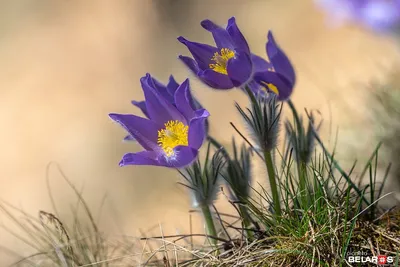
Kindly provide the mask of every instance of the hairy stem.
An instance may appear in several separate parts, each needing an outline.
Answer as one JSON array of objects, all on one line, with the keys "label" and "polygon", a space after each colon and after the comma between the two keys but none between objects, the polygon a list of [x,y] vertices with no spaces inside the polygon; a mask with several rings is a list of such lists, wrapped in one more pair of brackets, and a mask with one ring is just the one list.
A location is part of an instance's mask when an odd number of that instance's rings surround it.
[{"label": "hairy stem", "polygon": [[306,170],[306,164],[300,160],[297,160],[297,165],[299,180],[300,197],[302,204],[302,209],[307,210],[308,208],[308,202],[307,195],[308,197],[307,190],[307,184],[306,180],[307,178],[305,174]]},{"label": "hairy stem", "polygon": [[264,153],[265,161],[269,179],[272,195],[274,207],[274,212],[278,219],[279,220],[281,216],[281,211],[280,200],[277,185],[275,171],[273,163],[271,153],[265,149]]},{"label": "hairy stem", "polygon": [[[208,205],[202,205],[201,208],[203,215],[206,227],[207,233],[207,235],[214,237],[217,237],[217,234],[212,214]],[[210,243],[217,247],[217,239],[213,238],[209,238]]]}]

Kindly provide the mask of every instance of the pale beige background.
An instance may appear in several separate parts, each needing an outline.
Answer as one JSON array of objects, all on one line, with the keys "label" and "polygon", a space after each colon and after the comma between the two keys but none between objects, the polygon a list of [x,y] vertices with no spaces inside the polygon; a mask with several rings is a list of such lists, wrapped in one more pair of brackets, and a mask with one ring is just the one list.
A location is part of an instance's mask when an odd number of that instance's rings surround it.
[{"label": "pale beige background", "polygon": [[[211,42],[213,38],[198,24],[202,19],[209,18],[223,25],[230,16],[235,16],[254,53],[263,55],[267,30],[272,29],[277,40],[295,64],[299,80],[292,98],[301,110],[305,107],[319,109],[327,120],[332,116],[334,126],[340,126],[341,131],[339,147],[345,148],[342,154],[343,159],[353,158],[352,148],[361,147],[361,157],[371,151],[370,132],[373,126],[361,120],[369,109],[364,102],[369,93],[363,86],[373,80],[384,81],[389,69],[399,62],[400,58],[393,39],[383,36],[377,36],[354,26],[329,30],[324,23],[323,14],[314,8],[311,0],[266,0],[262,1],[202,0],[130,0],[72,0],[23,1],[1,0],[0,8],[0,198],[36,214],[39,209],[50,210],[45,182],[46,166],[50,161],[57,161],[68,176],[78,188],[84,187],[84,196],[95,211],[99,206],[102,198],[106,193],[109,197],[105,218],[115,217],[109,210],[115,210],[127,234],[136,236],[138,227],[145,229],[162,221],[166,231],[173,232],[175,228],[187,229],[189,202],[187,196],[175,183],[179,178],[174,171],[152,167],[117,167],[122,153],[139,150],[139,146],[120,142],[126,133],[106,116],[110,112],[139,112],[130,105],[130,100],[143,98],[138,78],[149,72],[164,82],[172,72],[181,81],[191,75],[176,58],[180,53],[189,53],[175,38],[180,35],[196,41]],[[228,121],[239,122],[232,102],[246,103],[245,96],[240,91],[216,92],[197,82],[192,82],[194,93],[211,113],[212,133],[223,141],[229,141],[233,133]],[[75,199],[54,168],[51,174],[51,181],[60,212],[68,218],[69,206]],[[0,244],[26,255],[19,243],[0,230]],[[0,261],[6,262],[10,258],[0,253]],[[322,134],[328,139],[328,124]],[[104,223],[104,229],[108,229],[108,223]]]}]

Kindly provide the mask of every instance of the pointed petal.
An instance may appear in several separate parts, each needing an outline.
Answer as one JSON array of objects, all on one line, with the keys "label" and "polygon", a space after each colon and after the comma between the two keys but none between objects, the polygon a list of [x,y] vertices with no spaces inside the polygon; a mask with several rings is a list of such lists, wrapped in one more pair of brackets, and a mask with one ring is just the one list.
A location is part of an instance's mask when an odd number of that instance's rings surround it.
[{"label": "pointed petal", "polygon": [[245,83],[249,79],[252,74],[252,63],[250,58],[249,55],[243,52],[236,52],[235,54],[235,58],[230,59],[227,64],[227,70],[229,77],[231,80],[234,86],[239,87]]},{"label": "pointed petal", "polygon": [[134,106],[138,107],[147,118],[149,118],[147,111],[147,109],[145,101],[138,101],[132,100],[131,102]]},{"label": "pointed petal", "polygon": [[157,141],[158,137],[158,132],[159,128],[157,124],[150,120],[139,117],[134,115],[126,114],[118,114],[112,113],[108,115],[110,118],[121,125],[130,135],[134,137],[141,146],[147,150],[153,150],[158,149]]},{"label": "pointed petal", "polygon": [[157,153],[153,151],[140,151],[142,152],[134,153],[129,153],[125,154],[119,164],[122,167],[128,165],[147,165],[160,166],[160,164],[157,158]]},{"label": "pointed petal", "polygon": [[171,96],[175,96],[174,95],[176,91],[179,86],[179,85],[176,81],[172,75],[170,75],[169,80],[169,81],[166,87],[167,89],[167,90]]},{"label": "pointed petal", "polygon": [[226,30],[209,20],[204,20],[201,22],[201,26],[205,29],[212,33],[214,39],[217,47],[220,49],[223,48],[227,48],[233,50],[235,49],[232,39],[228,32]]},{"label": "pointed petal", "polygon": [[160,163],[162,166],[176,168],[182,168],[186,166],[191,164],[196,158],[198,154],[198,150],[195,149],[191,147],[185,146],[176,146],[174,150],[175,152],[175,156],[170,158],[164,157],[160,157]]},{"label": "pointed petal", "polygon": [[233,17],[228,20],[228,24],[226,29],[234,43],[236,48],[237,48],[247,53],[248,54],[250,54],[250,50],[247,42],[243,35],[239,29],[236,23],[235,17]]},{"label": "pointed petal", "polygon": [[193,116],[193,112],[194,112],[190,103],[190,97],[191,99],[190,90],[189,79],[186,79],[178,88],[176,91],[175,96],[175,102],[178,110],[184,115],[188,122]]},{"label": "pointed petal", "polygon": [[259,73],[255,74],[254,79],[261,85],[265,88],[272,92],[277,91],[278,93],[278,100],[279,100],[283,101],[288,99],[292,93],[293,89],[293,85],[291,85],[289,81],[282,75],[280,73],[272,72],[262,72],[264,73]]},{"label": "pointed petal", "polygon": [[174,99],[173,98],[173,93],[172,95],[168,92],[167,87],[160,82],[156,79],[152,77],[151,78],[151,79],[154,85],[154,87],[158,92],[161,96],[162,96],[168,101],[171,103],[173,103]]},{"label": "pointed petal", "polygon": [[271,63],[268,62],[261,57],[254,54],[251,54],[251,58],[253,65],[254,72],[263,72],[268,70],[268,69],[273,67]]},{"label": "pointed petal", "polygon": [[178,57],[195,75],[198,75],[198,73],[200,70],[198,65],[196,61],[189,57],[183,56],[182,55]]},{"label": "pointed petal", "polygon": [[207,69],[199,73],[199,78],[208,85],[213,88],[218,89],[232,89],[234,86],[231,80],[228,75],[223,75],[225,74],[218,73],[210,69]]},{"label": "pointed petal", "polygon": [[276,72],[281,74],[284,75],[289,82],[294,85],[295,83],[295,72],[293,67],[289,59],[276,43],[273,36],[271,31],[269,31],[268,34],[268,41],[266,46],[267,54]]},{"label": "pointed petal", "polygon": [[187,90],[186,94],[190,104],[191,108],[194,110],[202,109],[203,108],[202,106],[195,97],[193,97],[192,93],[189,87],[189,90]]},{"label": "pointed petal", "polygon": [[154,85],[152,82],[150,74],[146,74],[146,76],[141,78],[141,82],[142,86],[145,96],[147,111],[151,119],[160,125],[164,125],[168,121],[173,120],[177,120],[182,122],[186,122],[184,116],[177,110],[175,106],[161,95],[159,93],[154,87]]},{"label": "pointed petal", "polygon": [[195,117],[191,120],[189,125],[188,142],[190,147],[197,149],[199,149],[202,145],[206,137],[207,133],[206,121],[207,119],[210,115],[208,111],[204,109],[203,110],[199,110],[195,112]]},{"label": "pointed petal", "polygon": [[[200,103],[192,96],[192,93],[190,87],[189,80],[188,83],[189,89],[185,92],[187,93],[185,93],[190,105],[193,110],[201,109],[202,107]],[[179,83],[178,85],[177,89],[179,87]],[[176,92],[177,88],[176,90],[175,88],[175,94]]]},{"label": "pointed petal", "polygon": [[198,64],[199,68],[201,69],[205,69],[209,68],[209,65],[213,56],[214,56],[214,53],[218,51],[218,49],[209,45],[193,42],[187,40],[183,37],[179,37],[178,39],[181,43],[185,44],[191,53]]}]

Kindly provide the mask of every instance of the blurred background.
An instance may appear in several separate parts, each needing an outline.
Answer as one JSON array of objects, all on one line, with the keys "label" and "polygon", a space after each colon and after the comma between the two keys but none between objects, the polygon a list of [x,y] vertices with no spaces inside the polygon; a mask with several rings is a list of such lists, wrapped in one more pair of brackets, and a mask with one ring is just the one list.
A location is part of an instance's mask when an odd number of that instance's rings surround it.
[{"label": "blurred background", "polygon": [[[338,28],[327,28],[324,14],[309,0],[296,1],[282,0],[130,0],[88,0],[84,1],[66,0],[0,0],[0,198],[35,216],[39,210],[52,211],[46,184],[46,167],[51,162],[57,162],[74,185],[79,189],[95,213],[101,208],[103,196],[107,196],[101,227],[106,231],[115,227],[115,220],[127,235],[138,235],[138,229],[148,229],[161,223],[166,233],[185,232],[189,226],[190,201],[186,193],[176,183],[180,178],[174,170],[152,167],[119,167],[118,163],[124,152],[140,150],[138,144],[121,142],[126,133],[107,117],[110,112],[141,114],[129,102],[143,98],[139,80],[147,71],[165,83],[171,73],[181,82],[187,77],[195,77],[177,60],[178,54],[188,54],[186,48],[175,39],[180,35],[197,42],[213,42],[210,34],[201,28],[200,21],[208,18],[222,25],[232,16],[236,16],[237,22],[255,54],[265,56],[266,32],[271,29],[276,39],[295,65],[298,77],[293,99],[299,109],[318,109],[326,122],[322,134],[325,141],[331,143],[339,126],[338,152],[343,164],[350,164],[357,156],[364,160],[375,146],[373,131],[376,126],[370,120],[371,107],[367,99],[374,89],[371,83],[386,84],[400,62],[400,56],[395,37],[371,33],[355,25]],[[228,122],[240,123],[233,101],[246,104],[246,96],[237,89],[226,93],[211,90],[193,79],[191,84],[195,95],[211,114],[210,121],[212,134],[224,142],[229,142],[234,133]],[[76,199],[55,167],[50,169],[48,176],[59,213],[67,218]],[[13,237],[0,229],[0,244],[26,256],[30,252]],[[0,250],[0,265],[11,262],[13,256]],[[0,213],[0,223],[7,224],[6,216]]]}]

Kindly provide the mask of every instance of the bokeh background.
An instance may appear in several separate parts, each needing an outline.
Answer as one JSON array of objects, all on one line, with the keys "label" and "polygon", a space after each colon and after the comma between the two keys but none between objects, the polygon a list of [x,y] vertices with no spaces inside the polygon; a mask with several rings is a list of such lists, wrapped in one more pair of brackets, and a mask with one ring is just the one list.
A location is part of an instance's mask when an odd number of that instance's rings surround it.
[{"label": "bokeh background", "polygon": [[[95,214],[100,207],[103,197],[108,195],[103,211],[102,230],[113,229],[115,220],[127,235],[138,235],[138,229],[148,229],[161,223],[166,233],[183,232],[188,229],[190,202],[186,192],[175,183],[180,179],[175,171],[156,167],[119,167],[118,163],[123,153],[140,149],[137,144],[121,142],[126,133],[107,117],[110,112],[140,114],[129,102],[133,99],[139,100],[143,98],[139,80],[147,71],[165,83],[171,73],[180,81],[193,76],[177,59],[177,55],[189,53],[175,38],[181,35],[200,42],[212,42],[212,38],[199,24],[202,19],[207,18],[224,25],[230,16],[235,16],[254,53],[265,56],[266,32],[271,29],[279,43],[294,63],[299,79],[292,99],[299,109],[318,109],[327,123],[321,133],[325,141],[331,142],[338,126],[340,131],[338,145],[339,155],[345,165],[357,157],[365,158],[374,148],[373,132],[375,125],[369,121],[371,108],[367,99],[373,90],[369,83],[385,83],[400,62],[397,40],[390,36],[378,35],[354,25],[338,28],[327,28],[324,14],[314,6],[313,1],[267,0],[70,0],[0,0],[0,198],[36,216],[38,210],[52,211],[46,184],[46,168],[49,162],[57,162],[71,181],[79,188]],[[224,142],[229,142],[234,132],[229,125],[230,121],[240,123],[233,102],[246,104],[246,96],[238,90],[226,92],[213,91],[193,79],[191,84],[195,95],[212,115],[210,119],[212,134]],[[48,175],[53,193],[61,214],[67,219],[76,199],[55,168],[51,168]],[[0,229],[0,245],[26,256],[31,252],[13,237]],[[13,256],[0,250],[0,267],[12,261]],[[0,213],[0,223],[7,224],[6,216]]]}]

